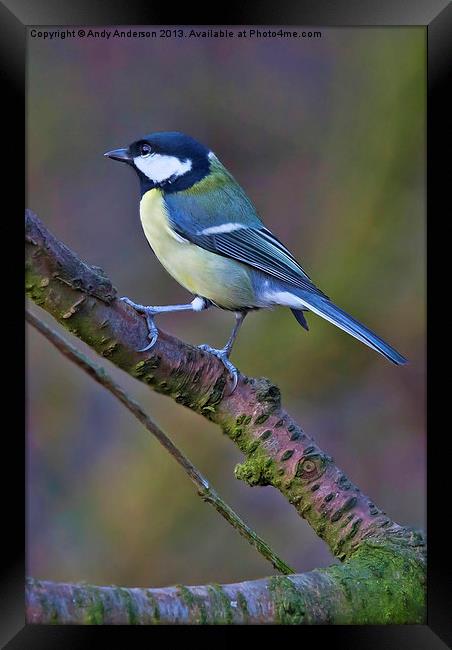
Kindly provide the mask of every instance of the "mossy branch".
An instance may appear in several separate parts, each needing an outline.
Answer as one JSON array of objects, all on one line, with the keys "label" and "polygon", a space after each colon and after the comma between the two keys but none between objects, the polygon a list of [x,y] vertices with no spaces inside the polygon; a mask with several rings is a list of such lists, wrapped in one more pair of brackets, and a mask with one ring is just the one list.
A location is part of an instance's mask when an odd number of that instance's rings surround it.
[{"label": "mossy branch", "polygon": [[[375,602],[375,609],[367,622],[381,622],[388,593],[404,592],[403,605],[396,616],[395,603],[388,609],[395,622],[422,622],[424,614],[425,543],[422,536],[394,522],[354,485],[315,442],[282,408],[279,389],[267,379],[252,379],[240,375],[236,390],[230,395],[229,376],[218,359],[162,332],[154,348],[144,353],[136,351],[146,343],[147,329],[144,319],[126,304],[116,300],[116,292],[102,270],[89,266],[48,232],[36,216],[29,209],[26,213],[26,292],[33,301],[54,316],[56,320],[100,354],[137,379],[219,425],[225,434],[238,445],[247,458],[235,471],[236,476],[251,485],[272,485],[280,491],[328,545],[333,553],[344,564],[307,575],[325,575],[340,581],[339,589],[350,592],[356,622],[361,622],[368,603]],[[310,598],[301,587],[305,576],[291,576],[295,591]],[[328,601],[331,589],[324,587],[318,597]],[[280,583],[290,603],[292,598],[288,583]],[[412,562],[413,571],[409,571],[406,562]],[[371,598],[376,589],[379,597]]]},{"label": "mossy branch", "polygon": [[424,570],[408,544],[389,544],[364,542],[354,557],[339,565],[335,565],[300,575],[280,576],[228,585],[182,586],[151,589],[57,583],[28,579],[26,587],[27,622],[46,624],[255,624],[264,623],[299,624],[415,624],[424,622]]}]

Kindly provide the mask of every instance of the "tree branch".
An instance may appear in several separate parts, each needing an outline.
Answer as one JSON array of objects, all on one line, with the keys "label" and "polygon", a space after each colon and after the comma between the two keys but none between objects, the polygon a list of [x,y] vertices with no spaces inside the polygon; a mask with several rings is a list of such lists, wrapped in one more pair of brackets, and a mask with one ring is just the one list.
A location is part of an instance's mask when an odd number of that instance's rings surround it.
[{"label": "tree branch", "polygon": [[[352,570],[368,572],[376,579],[371,588],[382,587],[390,572],[392,589],[396,589],[399,564],[406,550],[419,570],[406,573],[405,588],[409,583],[411,591],[405,592],[405,613],[410,620],[423,618],[424,596],[422,579],[425,569],[425,545],[422,536],[395,523],[352,483],[336,465],[282,408],[279,389],[267,379],[253,379],[240,375],[236,390],[231,394],[228,374],[218,359],[162,332],[154,348],[147,352],[136,352],[146,344],[147,329],[144,319],[127,305],[115,299],[116,292],[103,272],[80,261],[76,255],[52,236],[31,211],[26,211],[26,290],[31,299],[50,313],[64,326],[103,356],[156,391],[166,395],[219,425],[227,436],[234,441],[246,456],[246,460],[235,468],[236,476],[251,485],[272,485],[282,493],[344,564],[325,570],[334,572],[351,566]],[[373,571],[379,571],[382,548],[392,561],[383,564],[386,572],[378,581]]]},{"label": "tree branch", "polygon": [[84,584],[65,584],[28,579],[26,585],[27,623],[64,624],[244,624],[270,623],[291,624],[412,624],[425,622],[424,603],[424,585],[422,572],[410,545],[387,544],[380,542],[367,542],[357,551],[356,556],[343,564],[315,570],[302,575],[280,576],[228,585],[182,586],[154,589],[92,586]]}]

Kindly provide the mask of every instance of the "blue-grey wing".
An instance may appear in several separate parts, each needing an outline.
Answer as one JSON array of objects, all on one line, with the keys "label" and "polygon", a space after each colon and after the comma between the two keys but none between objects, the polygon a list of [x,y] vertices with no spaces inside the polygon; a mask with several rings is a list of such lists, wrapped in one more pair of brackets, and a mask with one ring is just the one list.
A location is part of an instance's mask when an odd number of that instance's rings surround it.
[{"label": "blue-grey wing", "polygon": [[[197,216],[197,202],[192,200],[188,203],[190,213],[189,218],[185,209],[185,198],[178,197],[177,202],[173,199],[166,202],[171,227],[182,237],[207,250],[239,261],[293,286],[326,297],[324,293],[317,288],[307,274],[286,247],[264,226],[255,213],[252,220],[248,211],[245,219],[237,219],[237,207],[233,220],[213,202],[209,204],[204,202],[200,208],[200,216]],[[207,218],[206,211],[216,211],[212,218]]]},{"label": "blue-grey wing", "polygon": [[245,263],[293,286],[325,296],[314,284],[308,275],[282,243],[266,228],[241,228],[228,233],[221,233],[210,235],[199,235],[191,240],[206,249]]}]

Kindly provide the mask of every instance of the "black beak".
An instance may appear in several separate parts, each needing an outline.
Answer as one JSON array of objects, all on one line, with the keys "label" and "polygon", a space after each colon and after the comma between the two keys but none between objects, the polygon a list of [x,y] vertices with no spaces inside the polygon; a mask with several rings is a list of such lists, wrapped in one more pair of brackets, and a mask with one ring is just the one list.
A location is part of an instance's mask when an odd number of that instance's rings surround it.
[{"label": "black beak", "polygon": [[124,148],[114,150],[104,153],[104,156],[118,161],[132,163],[132,158],[128,150]]}]

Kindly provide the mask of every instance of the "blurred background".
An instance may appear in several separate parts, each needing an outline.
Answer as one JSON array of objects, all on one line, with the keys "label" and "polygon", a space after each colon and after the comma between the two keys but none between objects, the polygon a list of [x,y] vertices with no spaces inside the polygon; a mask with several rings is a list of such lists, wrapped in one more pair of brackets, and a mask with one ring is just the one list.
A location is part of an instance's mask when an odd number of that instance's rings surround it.
[{"label": "blurred background", "polygon": [[[286,243],[316,283],[341,306],[372,328],[409,358],[411,364],[400,369],[317,316],[308,314],[310,333],[304,332],[287,309],[249,315],[231,357],[243,373],[269,377],[281,387],[285,407],[362,490],[400,524],[425,526],[425,80],[425,28],[322,29],[322,39],[278,40],[42,40],[28,39],[28,205],[58,237],[90,263],[103,267],[121,294],[146,305],[182,302],[192,299],[158,264],[142,233],[138,212],[139,188],[134,172],[103,158],[102,154],[155,130],[181,130],[211,147],[248,193],[268,227]],[[28,338],[27,574],[43,579],[143,586],[237,581],[270,575],[273,569],[200,497],[174,461],[119,403],[29,327]],[[214,425],[149,389],[104,361],[109,371],[146,408],[231,505],[298,572],[334,562],[328,549],[275,488],[251,488],[235,479],[232,471],[243,455]],[[234,321],[230,313],[215,310],[197,314],[163,315],[157,323],[186,342],[223,345]],[[52,320],[33,306],[48,323]]]}]

